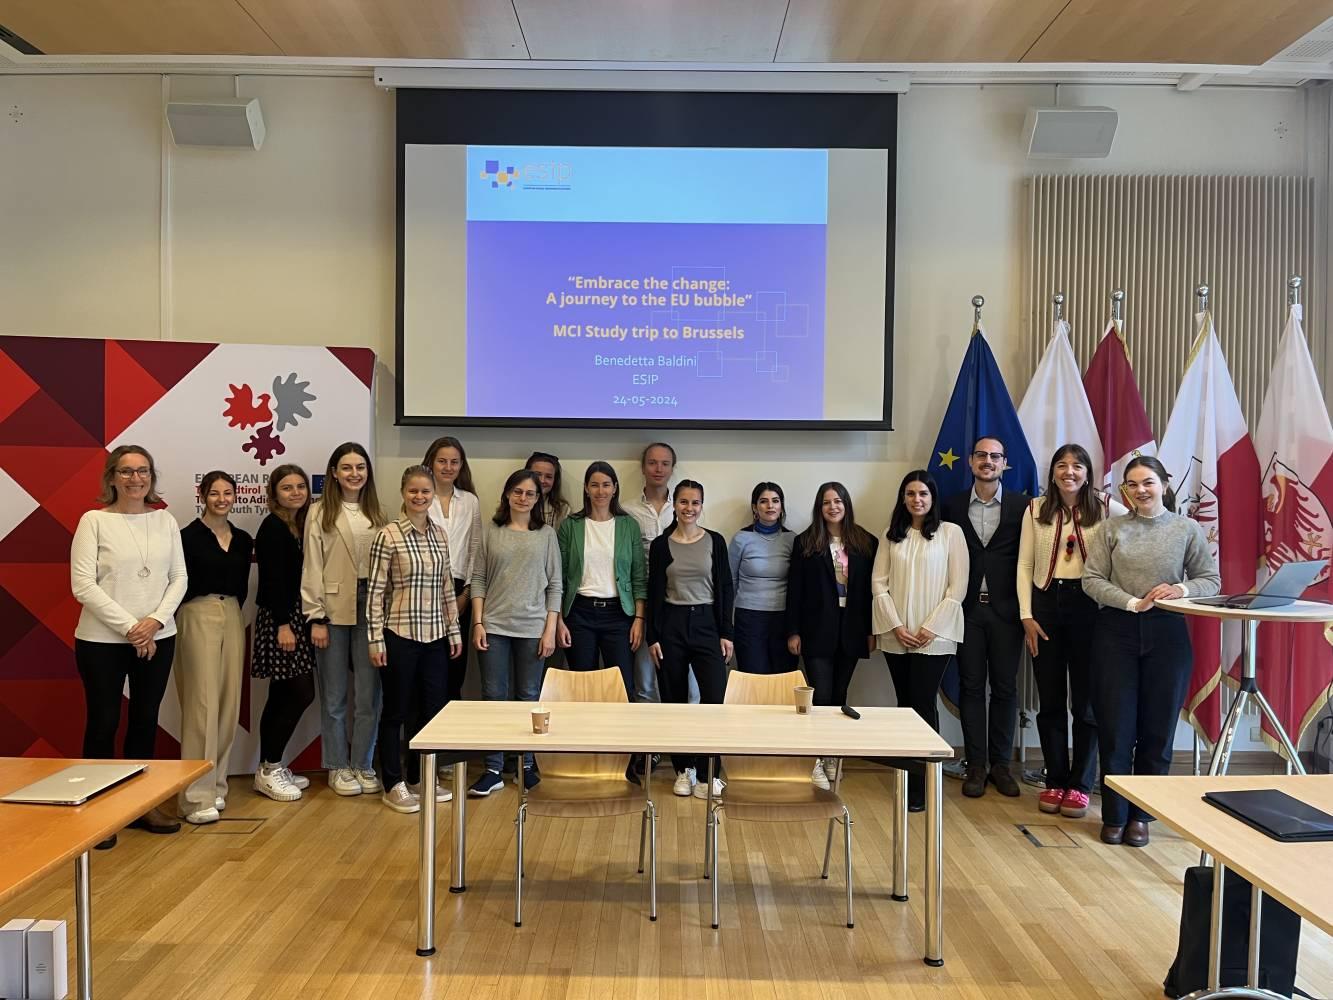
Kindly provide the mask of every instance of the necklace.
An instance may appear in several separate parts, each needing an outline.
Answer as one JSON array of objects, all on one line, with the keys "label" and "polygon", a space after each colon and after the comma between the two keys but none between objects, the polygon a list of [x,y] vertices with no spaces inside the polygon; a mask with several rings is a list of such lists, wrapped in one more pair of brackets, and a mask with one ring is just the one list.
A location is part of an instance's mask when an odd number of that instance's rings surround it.
[{"label": "necklace", "polygon": [[149,538],[147,526],[145,524],[144,544],[140,547],[138,538],[133,529],[128,515],[122,514],[126,528],[135,544],[135,549],[141,554],[141,567],[136,574],[142,579],[147,579],[151,574],[148,564],[147,553],[149,545]]}]

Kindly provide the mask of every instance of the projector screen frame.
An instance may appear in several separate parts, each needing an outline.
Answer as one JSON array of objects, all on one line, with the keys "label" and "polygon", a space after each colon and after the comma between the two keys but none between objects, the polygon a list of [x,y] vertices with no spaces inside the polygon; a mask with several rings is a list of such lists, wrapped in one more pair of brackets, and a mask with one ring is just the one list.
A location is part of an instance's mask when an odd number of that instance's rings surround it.
[{"label": "projector screen frame", "polygon": [[[395,426],[573,427],[596,428],[881,431],[892,430],[897,137],[897,96],[893,94],[523,90],[435,89],[396,90],[396,116],[395,419]],[[509,417],[406,413],[402,373],[405,369],[404,319],[405,149],[412,144],[768,148],[875,149],[887,152],[882,406],[879,418],[859,420],[744,420],[620,417]],[[579,106],[581,114],[569,115],[570,104]]]}]

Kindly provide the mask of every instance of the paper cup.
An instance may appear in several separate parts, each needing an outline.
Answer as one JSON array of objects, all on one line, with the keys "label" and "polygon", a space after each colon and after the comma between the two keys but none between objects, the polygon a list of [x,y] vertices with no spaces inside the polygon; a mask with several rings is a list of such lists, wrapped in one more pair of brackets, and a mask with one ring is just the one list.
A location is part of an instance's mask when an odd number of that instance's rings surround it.
[{"label": "paper cup", "polygon": [[532,709],[531,717],[532,723],[532,730],[534,734],[545,734],[549,733],[550,727],[550,711],[543,708]]},{"label": "paper cup", "polygon": [[794,688],[794,701],[798,714],[808,714],[813,706],[814,688],[810,686],[801,685]]}]

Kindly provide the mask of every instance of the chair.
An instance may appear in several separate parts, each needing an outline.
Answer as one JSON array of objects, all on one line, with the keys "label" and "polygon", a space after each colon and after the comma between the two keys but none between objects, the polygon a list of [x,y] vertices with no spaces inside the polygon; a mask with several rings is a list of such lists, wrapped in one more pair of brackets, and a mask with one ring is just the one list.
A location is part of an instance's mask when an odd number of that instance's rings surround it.
[{"label": "chair", "polygon": [[[844,828],[847,927],[853,927],[852,870],[852,822],[849,811],[838,794],[842,772],[840,761],[833,791],[825,791],[812,783],[813,757],[725,756],[722,761],[727,783],[722,799],[711,801],[713,832],[708,839],[709,854],[708,865],[712,886],[712,928],[719,927],[718,854],[716,828],[717,812],[735,821],[779,822],[828,820],[829,827],[821,878],[828,878],[834,823],[841,822]],[[734,670],[730,673],[724,699],[725,704],[792,704],[793,687],[807,683],[800,670],[774,675],[760,675]]]},{"label": "chair", "polygon": [[[630,754],[536,753],[542,780],[532,789],[521,794],[517,814],[515,905],[514,926],[521,927],[525,821],[528,815],[568,819],[593,819],[642,812],[638,873],[644,872],[645,839],[648,847],[649,872],[650,920],[657,920],[656,847],[656,808],[647,790],[626,777]],[[576,702],[629,703],[620,669],[614,667],[590,671],[546,670],[540,697],[543,703]]]}]

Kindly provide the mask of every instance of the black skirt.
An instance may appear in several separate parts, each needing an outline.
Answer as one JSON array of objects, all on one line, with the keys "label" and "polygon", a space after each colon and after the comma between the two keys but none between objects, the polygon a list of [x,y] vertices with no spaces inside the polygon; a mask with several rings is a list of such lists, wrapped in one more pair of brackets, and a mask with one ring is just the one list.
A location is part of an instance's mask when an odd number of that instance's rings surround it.
[{"label": "black skirt", "polygon": [[258,608],[255,625],[251,675],[258,679],[287,680],[311,673],[315,668],[315,653],[309,637],[309,629],[305,622],[298,603],[292,614],[290,623],[297,640],[296,649],[291,652],[282,651],[277,642],[278,625],[270,611],[262,607]]}]

